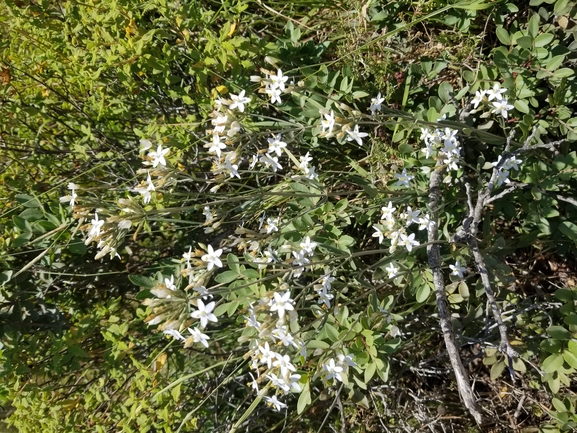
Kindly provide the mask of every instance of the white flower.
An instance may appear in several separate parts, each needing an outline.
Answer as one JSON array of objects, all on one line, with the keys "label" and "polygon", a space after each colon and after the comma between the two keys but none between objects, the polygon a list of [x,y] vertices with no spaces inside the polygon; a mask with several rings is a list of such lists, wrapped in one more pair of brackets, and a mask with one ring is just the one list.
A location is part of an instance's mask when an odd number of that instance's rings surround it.
[{"label": "white flower", "polygon": [[389,331],[389,333],[392,338],[396,338],[397,336],[401,336],[402,334],[399,328],[395,325],[391,325]]},{"label": "white flower", "polygon": [[428,158],[430,158],[436,154],[436,151],[433,146],[433,143],[429,142],[425,143],[425,148],[421,149],[421,151],[425,153],[425,157]]},{"label": "white flower", "polygon": [[222,133],[225,129],[228,122],[228,116],[225,114],[218,113],[216,118],[214,118],[211,122],[214,127],[214,132],[218,133]]},{"label": "white flower", "polygon": [[270,369],[272,366],[272,362],[274,361],[272,360],[276,358],[276,353],[270,350],[269,342],[265,342],[264,346],[260,345],[258,347],[257,351],[260,358],[261,365],[262,364],[266,364]]},{"label": "white flower", "polygon": [[166,278],[164,280],[166,288],[173,291],[176,291],[177,289],[176,285],[174,283],[174,277],[172,274],[170,279]]},{"label": "white flower", "polygon": [[394,175],[398,180],[395,186],[399,186],[410,187],[410,181],[414,179],[414,176],[412,175],[407,174],[406,168],[405,170],[404,168],[402,172],[403,173],[399,174],[398,173]]},{"label": "white flower", "polygon": [[381,229],[378,225],[373,225],[373,227],[375,231],[375,233],[373,233],[372,237],[374,237],[378,238],[380,245],[384,240],[384,234]]},{"label": "white flower", "polygon": [[201,328],[205,328],[209,321],[213,322],[217,322],[218,320],[217,318],[212,312],[215,306],[215,301],[211,302],[206,305],[204,303],[201,299],[197,299],[197,308],[199,309],[191,313],[191,317],[194,318],[199,319],[201,323]]},{"label": "white flower", "polygon": [[171,149],[167,148],[163,149],[161,144],[160,146],[159,144],[156,151],[150,151],[148,155],[149,157],[153,158],[152,164],[155,169],[159,164],[164,166],[166,165],[166,161],[164,157],[169,151]]},{"label": "white flower", "polygon": [[297,371],[295,367],[291,362],[289,355],[283,355],[277,354],[276,357],[276,361],[273,362],[273,366],[279,368],[282,376],[286,376],[290,374],[290,372],[292,372]]},{"label": "white flower", "polygon": [[388,278],[391,279],[395,278],[398,274],[399,268],[394,265],[394,262],[391,262],[388,267],[385,268],[388,274]]},{"label": "white flower", "polygon": [[71,191],[71,194],[60,198],[60,202],[65,202],[69,201],[70,206],[74,208],[75,200],[77,197],[77,195],[75,191],[78,187],[78,186],[71,182],[69,183],[68,184],[68,189],[72,190]]},{"label": "white flower", "polygon": [[323,114],[324,118],[321,122],[321,126],[324,132],[332,133],[333,128],[335,124],[334,112],[332,111],[328,114]]},{"label": "white flower", "polygon": [[270,88],[265,90],[265,93],[269,95],[270,97],[270,101],[273,105],[275,102],[282,103],[281,97],[281,90],[278,88]]},{"label": "white flower", "polygon": [[500,114],[502,117],[506,119],[508,115],[508,111],[514,108],[512,105],[509,105],[507,99],[501,99],[503,100],[498,100],[492,103],[493,107],[492,113]]},{"label": "white flower", "polygon": [[[513,155],[505,160],[499,169],[507,171],[511,169],[515,169],[518,172],[519,168],[518,164],[522,164],[522,160],[518,159]],[[500,162],[502,158],[499,154],[498,161],[494,163],[493,162],[493,166],[497,166]]]},{"label": "white flower", "polygon": [[197,293],[204,299],[209,298],[213,298],[213,295],[211,294],[210,293],[206,287],[201,285],[202,286],[197,286],[192,289]]},{"label": "white flower", "polygon": [[460,261],[456,261],[455,264],[456,265],[449,265],[449,267],[451,270],[452,271],[451,274],[457,276],[462,279],[466,270],[466,268],[461,266],[460,265]]},{"label": "white flower", "polygon": [[510,183],[509,176],[510,172],[505,170],[499,170],[496,177],[497,185],[498,187],[505,183],[507,184]]},{"label": "white flower", "polygon": [[348,133],[347,141],[355,141],[360,145],[362,146],[362,138],[363,138],[369,135],[367,134],[369,133],[359,132],[358,125],[354,125],[356,126],[352,132],[349,128],[346,132]]},{"label": "white flower", "polygon": [[486,96],[486,91],[482,90],[477,90],[479,91],[476,91],[475,95],[471,102],[472,106],[473,104],[474,109],[476,109]]},{"label": "white flower", "polygon": [[309,236],[307,236],[300,244],[300,246],[301,250],[310,255],[313,255],[314,251],[318,244],[316,242],[312,241],[311,240]]},{"label": "white flower", "polygon": [[98,219],[97,211],[96,213],[95,211],[94,218],[91,222],[91,228],[89,233],[89,237],[91,238],[98,237],[100,234],[101,227],[102,227],[105,221],[101,220]]},{"label": "white flower", "polygon": [[258,321],[254,311],[251,306],[249,309],[249,316],[243,316],[246,320],[246,326],[249,327],[253,327],[259,330],[261,325]]},{"label": "white flower", "polygon": [[209,149],[208,150],[209,153],[215,153],[220,159],[221,155],[221,150],[227,149],[226,148],[226,144],[222,142],[221,141],[220,136],[216,133],[215,132],[212,136],[212,143]]},{"label": "white flower", "polygon": [[411,252],[413,247],[413,246],[417,246],[420,245],[419,242],[414,240],[415,234],[411,234],[407,236],[406,234],[401,234],[400,237],[400,241],[397,243],[402,246],[405,246],[409,252]]},{"label": "white flower", "polygon": [[351,354],[346,355],[340,354],[337,357],[338,361],[338,364],[344,368],[345,370],[349,367],[356,367],[357,363],[353,361],[353,355]]},{"label": "white flower", "polygon": [[265,400],[267,405],[274,408],[276,411],[280,411],[282,409],[287,407],[287,405],[279,401],[276,396],[271,397],[265,396],[264,399]]},{"label": "white flower", "polygon": [[207,349],[208,347],[208,341],[210,338],[205,334],[201,332],[198,328],[193,328],[195,329],[188,328],[188,330],[191,334],[194,342],[203,344]]},{"label": "white flower", "polygon": [[207,263],[207,270],[210,271],[215,266],[221,268],[223,265],[219,258],[224,250],[220,249],[214,251],[212,246],[208,244],[208,249],[206,254],[201,257],[201,260]]},{"label": "white flower", "polygon": [[280,389],[283,393],[287,393],[290,389],[290,385],[281,377],[277,377],[275,373],[269,373],[269,374],[265,376],[269,379],[273,387]]},{"label": "white flower", "polygon": [[285,346],[289,346],[291,345],[295,347],[296,348],[298,347],[294,339],[294,338],[290,332],[287,332],[286,326],[276,327],[272,332],[274,338],[278,339],[281,344]]},{"label": "white flower", "polygon": [[407,227],[411,225],[413,223],[419,223],[419,220],[420,210],[415,210],[414,212],[410,206],[407,209],[406,213],[403,214],[403,216],[406,220],[406,225]]},{"label": "white flower", "polygon": [[285,84],[289,77],[283,75],[281,69],[278,69],[276,75],[272,74],[269,77],[269,78],[271,82],[271,87],[273,88],[277,88],[284,92],[285,88]]},{"label": "white flower", "polygon": [[278,231],[278,224],[279,222],[278,218],[267,218],[267,222],[266,231],[267,234]]},{"label": "white flower", "polygon": [[245,90],[243,90],[237,95],[232,94],[230,95],[232,102],[229,107],[233,111],[236,107],[240,112],[244,112],[244,104],[250,103],[251,99],[252,98],[245,97]]},{"label": "white flower", "polygon": [[498,99],[496,100],[502,99],[501,95],[505,93],[506,89],[505,88],[501,88],[499,83],[495,83],[492,89],[485,91],[488,100],[491,101],[494,99]]},{"label": "white flower", "polygon": [[344,370],[342,366],[338,365],[332,357],[327,363],[322,364],[322,368],[324,369],[327,374],[326,379],[327,380],[335,379],[341,382],[343,381],[341,374]]},{"label": "white flower", "polygon": [[382,107],[381,106],[382,102],[386,99],[381,97],[381,93],[379,92],[376,98],[372,98],[371,101],[370,110],[372,115],[374,115],[376,111],[381,111]]},{"label": "white flower", "polygon": [[394,214],[393,214],[396,209],[397,208],[393,206],[392,202],[389,201],[388,206],[386,207],[382,207],[381,210],[382,213],[381,220],[387,220],[394,219]]},{"label": "white flower", "polygon": [[185,340],[185,338],[181,335],[179,331],[175,329],[167,329],[163,331],[163,333],[172,337],[178,340]]},{"label": "white flower", "polygon": [[419,230],[429,230],[430,227],[431,229],[431,222],[430,217],[427,213],[420,218],[418,222],[419,224]]},{"label": "white flower", "polygon": [[269,138],[267,139],[269,146],[267,153],[272,154],[272,153],[276,153],[276,155],[280,157],[282,153],[282,149],[286,147],[288,143],[281,141],[281,134],[277,134],[273,139]]},{"label": "white flower", "polygon": [[278,157],[272,156],[267,153],[261,156],[260,160],[268,169],[268,167],[272,167],[272,168],[275,173],[278,169],[282,169],[282,165],[278,162]]},{"label": "white flower", "polygon": [[285,312],[290,310],[294,310],[294,306],[292,305],[293,301],[290,296],[290,291],[286,291],[285,293],[281,295],[277,292],[274,293],[274,298],[270,304],[270,311],[277,311],[279,318],[284,318]]},{"label": "white flower", "polygon": [[319,293],[318,291],[319,298],[318,302],[319,304],[324,303],[328,309],[331,307],[331,301],[334,297],[334,295],[329,293],[328,292],[324,287]]}]

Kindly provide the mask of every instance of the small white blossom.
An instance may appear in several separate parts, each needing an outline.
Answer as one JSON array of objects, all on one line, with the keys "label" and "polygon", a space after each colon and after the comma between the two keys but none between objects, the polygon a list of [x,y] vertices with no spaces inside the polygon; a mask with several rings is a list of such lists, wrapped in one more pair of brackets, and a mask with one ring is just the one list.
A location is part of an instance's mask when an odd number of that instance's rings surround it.
[{"label": "small white blossom", "polygon": [[272,154],[272,153],[276,153],[276,155],[280,157],[282,153],[282,149],[287,147],[287,143],[281,140],[281,134],[277,134],[273,139],[269,138],[267,139],[269,146],[267,153]]},{"label": "small white blossom", "polygon": [[208,347],[208,340],[211,338],[206,335],[207,334],[202,333],[200,329],[196,328],[192,329],[188,327],[188,330],[191,334],[194,342],[203,344],[207,349]]},{"label": "small white blossom", "polygon": [[201,257],[201,260],[207,263],[207,270],[210,271],[215,266],[221,268],[223,265],[219,258],[224,250],[220,249],[215,251],[211,245],[208,245],[208,249],[206,254]]},{"label": "small white blossom", "polygon": [[501,99],[503,100],[498,100],[492,103],[493,106],[492,113],[500,114],[505,120],[508,116],[508,111],[512,110],[514,107],[508,103],[507,99]]},{"label": "small white blossom", "polygon": [[277,311],[279,318],[284,318],[285,312],[290,310],[294,310],[293,301],[290,296],[290,292],[287,291],[281,295],[277,292],[274,293],[274,298],[271,302],[270,307],[270,311]]},{"label": "small white blossom", "polygon": [[276,411],[280,411],[282,409],[287,407],[287,405],[279,401],[276,396],[272,396],[272,397],[265,396],[264,399],[267,405],[274,408]]},{"label": "small white blossom", "polygon": [[359,132],[358,125],[354,125],[356,126],[352,132],[349,128],[346,132],[348,133],[347,141],[356,141],[361,147],[362,145],[362,138],[367,137],[369,133]]},{"label": "small white blossom", "polygon": [[237,95],[231,94],[230,97],[232,101],[232,102],[229,107],[232,110],[237,109],[241,112],[244,112],[245,104],[249,103],[251,100],[251,98],[243,96],[245,95],[245,90],[243,90]]},{"label": "small white blossom", "polygon": [[217,322],[218,320],[217,318],[212,312],[215,306],[215,301],[211,302],[205,305],[201,299],[197,299],[197,308],[199,309],[191,313],[191,317],[194,318],[199,319],[201,323],[201,328],[205,328],[209,321],[213,322]]},{"label": "small white blossom", "polygon": [[167,148],[162,149],[162,145],[159,145],[156,151],[150,151],[148,154],[149,157],[153,158],[152,164],[155,169],[159,164],[163,166],[167,165],[166,164],[166,161],[164,157],[169,151],[171,149]]},{"label": "small white blossom", "polygon": [[396,184],[396,186],[410,187],[410,181],[414,179],[414,176],[412,175],[407,174],[406,168],[405,170],[404,168],[402,172],[403,173],[399,174],[398,173],[394,175],[398,180]]},{"label": "small white blossom", "polygon": [[371,100],[371,104],[369,108],[371,112],[372,115],[374,115],[376,111],[381,111],[382,107],[381,105],[384,100],[386,99],[381,97],[381,93],[379,92],[376,98],[372,98]]},{"label": "small white blossom", "polygon": [[392,262],[384,269],[386,270],[388,274],[388,278],[391,279],[395,278],[398,274],[399,268],[395,266],[394,262]]},{"label": "small white blossom", "polygon": [[466,270],[466,268],[461,266],[460,265],[460,261],[456,261],[455,264],[456,265],[449,265],[449,267],[451,270],[452,271],[451,274],[457,276],[462,279],[464,277],[464,273]]}]

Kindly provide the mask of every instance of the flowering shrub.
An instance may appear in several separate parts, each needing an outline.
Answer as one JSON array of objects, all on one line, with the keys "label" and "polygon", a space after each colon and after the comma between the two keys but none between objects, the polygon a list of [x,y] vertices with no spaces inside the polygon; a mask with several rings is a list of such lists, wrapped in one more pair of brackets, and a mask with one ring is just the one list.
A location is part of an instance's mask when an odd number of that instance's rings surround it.
[{"label": "flowering shrub", "polygon": [[[556,37],[546,26],[540,35],[529,25],[530,41],[524,40],[524,29],[505,31],[499,19],[498,40],[514,48],[494,51],[495,65],[481,66],[478,77],[463,73],[464,85],[455,95],[448,80],[422,90],[445,67],[442,60],[411,63],[401,110],[392,109],[390,89],[359,86],[359,78],[346,69],[308,66],[325,48],[299,42],[300,29],[287,24],[287,38],[280,38],[274,57],[256,58],[230,22],[216,36],[202,32],[210,56],[191,65],[202,91],[192,100],[179,89],[172,92],[196,110],[195,115],[153,118],[136,126],[123,144],[137,157],[114,180],[114,188],[99,188],[79,178],[69,182],[60,203],[69,205],[74,220],[57,229],[71,239],[79,233],[82,241],[73,244],[80,257],[88,250],[104,266],[128,267],[144,250],[156,251],[158,238],[173,232],[176,242],[157,265],[151,261],[129,277],[142,290],[136,297],[142,306],[130,306],[135,318],[119,317],[100,310],[86,317],[70,308],[80,323],[110,322],[101,333],[115,380],[133,394],[113,428],[150,427],[148,419],[161,419],[155,427],[196,428],[196,413],[210,419],[207,401],[225,394],[229,430],[238,431],[251,415],[279,412],[290,418],[329,398],[333,403],[318,430],[322,430],[331,409],[342,401],[378,408],[375,383],[391,386],[406,371],[419,376],[452,377],[466,409],[480,425],[483,415],[463,363],[467,349],[489,367],[491,380],[531,380],[531,387],[561,394],[575,372],[574,289],[560,288],[554,302],[536,302],[511,290],[524,290],[514,262],[528,245],[544,249],[552,241],[563,258],[575,254],[574,200],[569,195],[575,181],[576,154],[562,138],[573,123],[556,104],[574,88],[568,72],[551,62],[557,55],[539,51],[544,40]],[[45,241],[67,216],[63,208],[47,212],[33,196],[19,197],[23,205],[38,211],[13,216],[21,247],[35,235]],[[525,63],[534,49],[540,79],[561,89],[545,102],[539,82],[505,72],[511,62]],[[180,403],[181,384],[204,373],[209,379],[203,393],[192,390],[194,403]],[[570,426],[573,401],[560,395],[553,400],[556,417]],[[66,333],[74,363],[91,356],[73,344],[78,333],[95,338],[81,326]],[[86,398],[98,402],[97,414],[113,409],[115,391],[104,396],[95,391]],[[220,80],[230,63],[238,75],[233,82]],[[541,313],[551,306],[561,307],[549,324]],[[244,79],[238,71],[254,71],[260,61],[270,64]],[[103,166],[116,170],[111,154],[102,154]],[[171,397],[179,408],[172,419],[166,400]],[[189,31],[178,29],[180,44],[191,41]],[[369,13],[377,23],[385,16],[372,5]],[[171,83],[171,70],[162,67],[164,82]],[[131,373],[122,372],[124,359],[130,358]],[[25,319],[33,314],[24,307],[17,312]],[[87,387],[95,381],[96,369],[90,370]],[[13,282],[12,274],[5,274],[0,282]],[[490,382],[479,376],[477,382],[490,387]],[[78,400],[62,404],[78,408]],[[439,367],[437,359],[450,358]],[[128,37],[135,31],[129,22]]]}]

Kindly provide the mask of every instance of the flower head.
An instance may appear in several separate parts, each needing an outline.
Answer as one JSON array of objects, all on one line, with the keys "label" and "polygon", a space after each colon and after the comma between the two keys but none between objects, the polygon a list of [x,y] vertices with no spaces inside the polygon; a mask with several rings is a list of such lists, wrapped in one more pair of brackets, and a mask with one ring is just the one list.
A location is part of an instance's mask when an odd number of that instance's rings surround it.
[{"label": "flower head", "polygon": [[207,270],[210,271],[215,266],[221,268],[223,265],[219,257],[220,257],[223,251],[221,248],[215,251],[211,245],[208,245],[207,253],[201,257],[201,260],[207,263]]},{"label": "flower head", "polygon": [[197,299],[197,308],[199,309],[191,313],[191,317],[194,318],[199,319],[201,324],[201,328],[205,328],[209,321],[213,322],[217,322],[218,320],[217,318],[212,312],[215,306],[215,301],[211,302],[206,305],[204,303],[201,299]]}]

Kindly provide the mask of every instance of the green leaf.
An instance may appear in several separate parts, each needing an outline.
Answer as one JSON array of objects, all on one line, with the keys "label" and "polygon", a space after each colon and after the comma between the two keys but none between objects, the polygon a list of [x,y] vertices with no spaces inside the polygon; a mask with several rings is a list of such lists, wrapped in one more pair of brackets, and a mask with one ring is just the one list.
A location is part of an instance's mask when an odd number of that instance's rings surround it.
[{"label": "green leaf", "polygon": [[309,381],[307,381],[307,382],[304,386],[302,391],[300,394],[297,404],[297,414],[301,414],[305,409],[312,401],[310,393],[310,388]]},{"label": "green leaf", "polygon": [[416,294],[416,298],[417,302],[422,303],[424,303],[428,298],[430,294],[431,290],[428,284],[421,284],[417,289]]},{"label": "green leaf", "polygon": [[235,271],[230,270],[221,273],[216,276],[215,279],[218,283],[222,283],[225,284],[230,283],[234,281],[238,278],[239,278],[239,273]]},{"label": "green leaf", "polygon": [[18,216],[14,215],[12,219],[14,223],[19,230],[23,232],[27,232],[31,233],[32,232],[32,228],[28,221]]},{"label": "green leaf", "polygon": [[577,225],[574,224],[568,221],[565,221],[558,225],[558,230],[570,239],[574,241],[577,241]]},{"label": "green leaf", "polygon": [[35,198],[29,195],[25,194],[19,194],[15,196],[15,198],[19,203],[24,205],[26,207],[30,208],[41,207],[41,205],[39,201]]},{"label": "green leaf", "polygon": [[538,35],[535,39],[534,43],[535,47],[544,47],[550,43],[553,39],[554,35],[550,33],[545,33]]},{"label": "green leaf", "polygon": [[128,276],[129,280],[135,285],[139,287],[144,287],[142,288],[150,289],[154,287],[155,283],[149,278],[143,275],[137,274],[133,274]]},{"label": "green leaf", "polygon": [[557,340],[570,340],[571,338],[571,333],[565,328],[561,326],[555,325],[554,326],[550,326],[546,331],[550,336]]},{"label": "green leaf", "polygon": [[528,114],[530,111],[530,109],[528,105],[524,100],[519,99],[514,102],[514,107],[519,111],[523,113]]},{"label": "green leaf", "polygon": [[564,360],[562,354],[558,353],[554,353],[547,357],[543,362],[541,366],[544,372],[548,373],[552,373],[556,371],[563,366]]},{"label": "green leaf", "polygon": [[37,208],[28,208],[19,214],[20,217],[28,221],[35,221],[44,218],[44,213],[41,209]]},{"label": "green leaf", "polygon": [[496,30],[496,34],[498,39],[504,45],[511,45],[511,40],[508,32],[503,27],[499,26]]},{"label": "green leaf", "polygon": [[370,381],[376,372],[376,364],[374,363],[369,363],[365,365],[364,374],[364,382],[366,383],[370,382]]},{"label": "green leaf", "polygon": [[236,273],[240,273],[239,260],[237,256],[231,253],[230,252],[227,256],[227,263],[230,270],[236,272]]},{"label": "green leaf", "polygon": [[563,62],[565,57],[564,55],[559,55],[555,56],[550,59],[549,60],[545,66],[546,70],[549,71],[553,71],[559,68]]},{"label": "green leaf", "polygon": [[570,351],[566,350],[562,352],[563,359],[573,368],[577,369],[577,356]]},{"label": "green leaf", "polygon": [[557,70],[553,73],[553,77],[559,79],[568,77],[574,75],[574,70],[569,68],[562,68]]},{"label": "green leaf", "polygon": [[334,326],[329,323],[325,323],[324,328],[325,331],[329,339],[333,342],[334,342],[338,341],[338,337],[339,335],[338,331]]},{"label": "green leaf", "polygon": [[562,401],[555,397],[553,397],[551,401],[551,402],[557,411],[562,413],[567,411],[567,409]]},{"label": "green leaf", "polygon": [[495,381],[496,380],[500,377],[506,366],[504,360],[501,359],[493,365],[490,371],[490,376],[491,380]]},{"label": "green leaf", "polygon": [[438,93],[439,98],[445,103],[446,103],[450,102],[452,94],[453,94],[453,87],[450,83],[445,81],[446,82],[442,82],[439,86]]},{"label": "green leaf", "polygon": [[531,17],[528,24],[528,29],[529,33],[532,38],[536,38],[539,32],[539,26],[540,18],[539,14],[535,13],[531,16]]},{"label": "green leaf", "polygon": [[415,149],[411,145],[406,143],[403,143],[399,145],[398,149],[401,154],[408,154],[412,153]]}]

